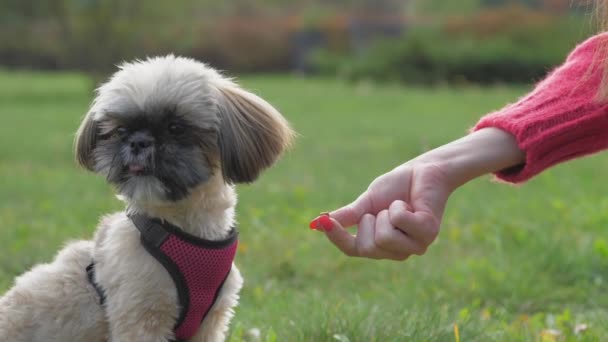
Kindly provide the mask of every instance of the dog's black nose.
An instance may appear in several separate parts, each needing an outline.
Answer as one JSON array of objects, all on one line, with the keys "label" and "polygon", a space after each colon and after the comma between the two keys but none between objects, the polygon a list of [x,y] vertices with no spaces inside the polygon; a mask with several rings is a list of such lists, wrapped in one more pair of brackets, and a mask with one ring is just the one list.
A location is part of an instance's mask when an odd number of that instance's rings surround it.
[{"label": "dog's black nose", "polygon": [[143,151],[153,146],[155,140],[148,134],[140,132],[137,132],[131,136],[129,140],[130,148],[133,153],[138,154]]}]

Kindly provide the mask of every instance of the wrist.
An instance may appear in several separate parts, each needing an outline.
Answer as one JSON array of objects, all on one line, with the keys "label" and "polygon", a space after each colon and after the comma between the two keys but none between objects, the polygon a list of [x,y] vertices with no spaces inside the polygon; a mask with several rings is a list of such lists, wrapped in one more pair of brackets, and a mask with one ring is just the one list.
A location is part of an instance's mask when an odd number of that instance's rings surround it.
[{"label": "wrist", "polygon": [[421,165],[432,165],[441,169],[451,191],[473,179],[485,174],[502,170],[522,164],[525,160],[525,153],[520,150],[514,137],[507,132],[496,128],[485,128],[470,134],[462,138],[427,152],[414,160]]}]

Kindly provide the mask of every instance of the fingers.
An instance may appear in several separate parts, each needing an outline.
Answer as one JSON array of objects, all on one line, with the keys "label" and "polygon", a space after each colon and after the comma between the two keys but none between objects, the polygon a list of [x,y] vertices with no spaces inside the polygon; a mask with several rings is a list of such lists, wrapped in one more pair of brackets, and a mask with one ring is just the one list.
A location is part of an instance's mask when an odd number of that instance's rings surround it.
[{"label": "fingers", "polygon": [[355,238],[353,235],[343,228],[341,223],[334,219],[330,219],[333,224],[333,228],[329,227],[330,229],[325,228],[326,235],[329,240],[339,249],[347,256],[357,256],[357,250]]},{"label": "fingers", "polygon": [[346,255],[376,259],[406,260],[412,253],[411,250],[417,251],[415,244],[411,241],[401,232],[390,225],[388,211],[384,210],[375,217],[370,214],[363,215],[361,220],[358,225],[357,235],[353,236],[336,220],[332,218],[333,227],[330,229],[324,228],[326,235],[331,242]]},{"label": "fingers", "polygon": [[410,237],[398,229],[394,227],[390,221],[388,210],[383,210],[377,216],[375,233],[374,238],[375,244],[381,249],[392,254],[394,257],[405,258],[413,254],[419,255],[424,253],[425,249],[418,245],[418,243]]},{"label": "fingers", "polygon": [[[326,231],[328,238],[346,255],[373,258],[382,258],[402,260],[413,254],[418,255],[424,254],[429,246],[437,237],[445,205],[451,192],[449,184],[445,179],[445,172],[436,165],[422,165],[414,171],[411,165],[404,165],[374,180],[368,189],[353,202],[330,213],[335,229]],[[358,234],[354,237],[343,228],[358,225]]]},{"label": "fingers", "polygon": [[425,248],[434,241],[438,234],[439,228],[439,222],[430,212],[421,211],[413,212],[409,206],[404,201],[396,200],[389,207],[388,213],[390,225],[398,229],[404,233],[418,244]]},{"label": "fingers", "polygon": [[355,240],[355,244],[357,256],[378,259],[392,259],[391,253],[380,248],[376,244],[375,238],[376,224],[377,222],[376,217],[370,214],[365,214],[359,223]]},{"label": "fingers", "polygon": [[332,211],[330,214],[331,217],[339,222],[344,227],[349,227],[359,223],[362,219],[363,215],[371,211],[371,205],[366,192],[364,192],[353,202],[339,209]]}]

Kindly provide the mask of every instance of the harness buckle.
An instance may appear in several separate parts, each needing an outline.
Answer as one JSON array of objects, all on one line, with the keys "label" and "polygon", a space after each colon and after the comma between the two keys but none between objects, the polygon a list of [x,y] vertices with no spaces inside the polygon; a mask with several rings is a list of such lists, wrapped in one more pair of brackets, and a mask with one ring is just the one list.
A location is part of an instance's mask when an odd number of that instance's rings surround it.
[{"label": "harness buckle", "polygon": [[158,220],[151,220],[141,215],[133,215],[129,216],[136,228],[140,231],[142,240],[152,247],[159,248],[166,240],[170,234],[167,230],[163,228],[162,223]]},{"label": "harness buckle", "polygon": [[158,222],[152,222],[146,226],[141,232],[144,239],[158,249],[163,244],[168,237],[169,237],[170,233],[163,228]]}]

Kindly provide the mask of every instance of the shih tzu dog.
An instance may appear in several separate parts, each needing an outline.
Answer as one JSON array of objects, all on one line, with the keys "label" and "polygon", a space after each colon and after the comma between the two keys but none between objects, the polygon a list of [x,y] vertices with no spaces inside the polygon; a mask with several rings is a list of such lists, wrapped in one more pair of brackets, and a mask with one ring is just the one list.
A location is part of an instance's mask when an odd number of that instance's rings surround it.
[{"label": "shih tzu dog", "polygon": [[18,278],[14,286],[0,300],[0,341],[20,342],[33,341],[129,342],[180,341],[220,341],[225,338],[242,283],[242,277],[233,263],[237,242],[234,214],[236,202],[234,184],[254,182],[262,170],[272,165],[291,142],[293,133],[287,122],[276,109],[259,97],[244,90],[208,66],[190,59],[168,56],[124,64],[97,92],[97,96],[77,132],[75,150],[78,162],[85,168],[104,176],[126,203],[126,211],[103,217],[92,241],[74,241],[61,250],[52,263],[39,265]]}]

